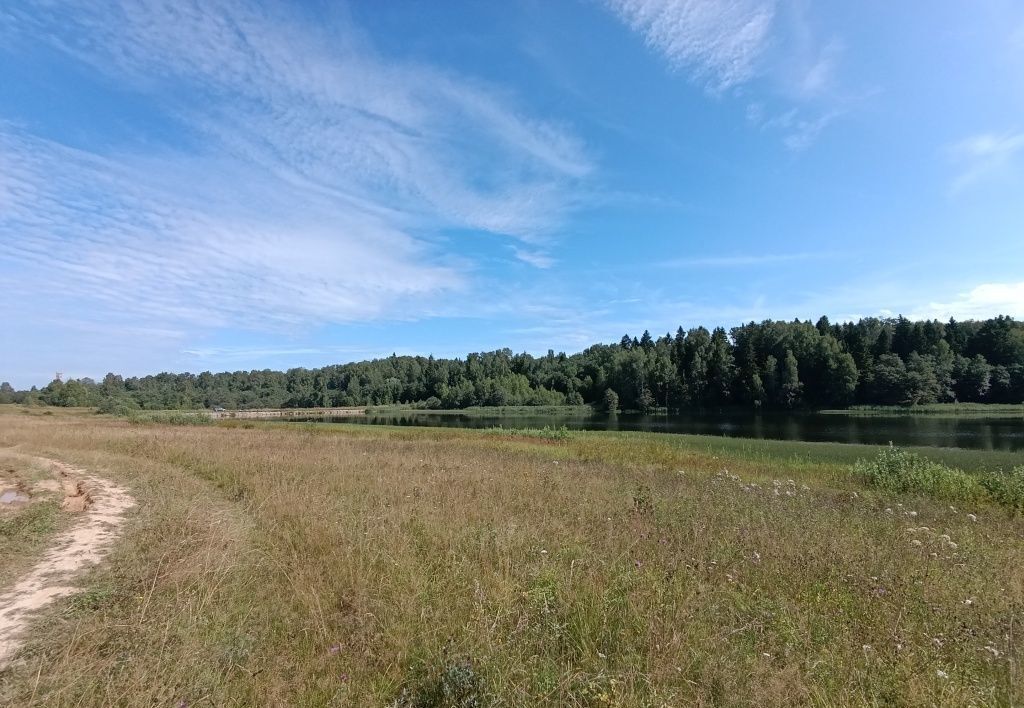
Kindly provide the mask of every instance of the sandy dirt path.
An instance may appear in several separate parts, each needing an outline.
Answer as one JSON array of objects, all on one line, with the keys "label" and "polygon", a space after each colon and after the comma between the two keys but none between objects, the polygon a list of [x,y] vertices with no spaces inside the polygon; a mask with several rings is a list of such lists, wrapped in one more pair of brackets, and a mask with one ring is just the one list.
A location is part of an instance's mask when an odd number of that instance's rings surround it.
[{"label": "sandy dirt path", "polygon": [[0,596],[0,667],[7,663],[16,649],[35,612],[57,599],[76,593],[79,589],[74,582],[81,573],[104,557],[118,536],[127,510],[135,504],[127,491],[112,482],[55,460],[38,458],[56,470],[69,494],[77,487],[78,495],[68,499],[82,499],[84,510],[80,510],[73,527],[59,535],[37,564],[8,591]]}]

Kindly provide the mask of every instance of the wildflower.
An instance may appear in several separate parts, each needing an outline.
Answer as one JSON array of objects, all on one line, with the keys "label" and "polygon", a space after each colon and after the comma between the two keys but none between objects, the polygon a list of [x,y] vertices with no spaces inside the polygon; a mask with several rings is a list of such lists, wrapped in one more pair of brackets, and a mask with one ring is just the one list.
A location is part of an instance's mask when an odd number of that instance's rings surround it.
[{"label": "wildflower", "polygon": [[855,490],[853,493],[852,491],[851,498],[854,499],[859,499],[859,495]]},{"label": "wildflower", "polygon": [[343,673],[339,675],[339,680],[344,683],[347,683],[349,679],[349,675],[347,673]]},{"label": "wildflower", "polygon": [[978,516],[972,513],[967,515],[967,518],[971,521],[976,523]]},{"label": "wildflower", "polygon": [[936,672],[936,676],[939,678],[944,679],[948,679],[948,673],[940,669],[939,668]]},{"label": "wildflower", "polygon": [[866,653],[872,650],[872,646],[869,644],[865,644],[863,645],[862,646],[862,650]]},{"label": "wildflower", "polygon": [[338,654],[341,652],[342,648],[341,644],[335,643],[328,648],[328,653],[333,656]]},{"label": "wildflower", "polygon": [[974,604],[975,598],[971,597],[964,599],[962,603],[963,604],[967,606],[970,606]]},{"label": "wildflower", "polygon": [[755,563],[759,563],[761,559],[761,555],[758,551],[754,551],[752,555],[752,561]]}]

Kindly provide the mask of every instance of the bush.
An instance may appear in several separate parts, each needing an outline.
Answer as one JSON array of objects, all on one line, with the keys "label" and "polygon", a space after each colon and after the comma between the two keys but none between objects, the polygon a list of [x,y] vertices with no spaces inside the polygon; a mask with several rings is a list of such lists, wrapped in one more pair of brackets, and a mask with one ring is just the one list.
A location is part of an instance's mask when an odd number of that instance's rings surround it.
[{"label": "bush", "polygon": [[610,413],[613,413],[617,411],[619,406],[619,398],[616,392],[610,388],[605,391],[602,400],[602,409]]},{"label": "bush", "polygon": [[869,484],[891,492],[921,494],[949,500],[970,500],[985,497],[985,491],[979,479],[960,470],[927,459],[917,454],[890,445],[873,462],[859,461],[854,466],[855,474]]},{"label": "bush", "polygon": [[992,498],[999,503],[1017,510],[1024,511],[1024,464],[1008,472],[998,472],[990,473],[982,477],[980,482]]},{"label": "bush", "polygon": [[128,396],[110,396],[102,399],[97,407],[97,413],[109,414],[117,416],[126,417],[139,410],[139,406],[135,400]]},{"label": "bush", "polygon": [[213,419],[204,412],[174,411],[155,411],[153,412],[133,412],[128,415],[129,421],[136,424],[147,423],[158,423],[172,425],[208,425],[213,423]]}]

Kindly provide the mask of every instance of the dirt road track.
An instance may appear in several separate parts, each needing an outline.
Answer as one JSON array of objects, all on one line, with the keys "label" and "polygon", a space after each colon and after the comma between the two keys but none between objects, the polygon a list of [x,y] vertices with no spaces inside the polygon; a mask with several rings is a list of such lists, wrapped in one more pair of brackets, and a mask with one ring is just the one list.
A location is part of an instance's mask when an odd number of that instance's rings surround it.
[{"label": "dirt road track", "polygon": [[[55,600],[78,592],[75,581],[82,572],[102,559],[119,535],[126,511],[134,505],[134,500],[126,490],[108,480],[93,475],[56,460],[37,458],[53,467],[61,477],[70,498],[83,499],[82,503],[72,505],[78,513],[73,527],[59,535],[37,564],[8,591],[0,596],[0,669],[8,662],[18,647],[34,613]],[[78,497],[70,495],[77,482]]]}]

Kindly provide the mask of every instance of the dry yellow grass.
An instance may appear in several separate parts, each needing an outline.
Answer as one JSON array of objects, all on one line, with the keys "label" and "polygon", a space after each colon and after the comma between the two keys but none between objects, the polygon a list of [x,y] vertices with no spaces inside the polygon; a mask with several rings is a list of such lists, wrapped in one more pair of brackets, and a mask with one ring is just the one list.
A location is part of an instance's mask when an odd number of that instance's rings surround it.
[{"label": "dry yellow grass", "polygon": [[941,503],[860,493],[831,465],[797,462],[790,469],[639,438],[634,442],[591,434],[565,442],[517,439],[466,431],[318,430],[301,428],[131,425],[96,418],[0,416],[0,445],[66,460],[129,486],[139,503],[119,547],[88,578],[82,593],[44,615],[15,663],[0,676],[0,701],[16,705],[678,706],[683,705],[1007,705],[1024,699],[1019,669],[1024,570],[1021,566],[1023,523],[997,508],[951,510]]}]

